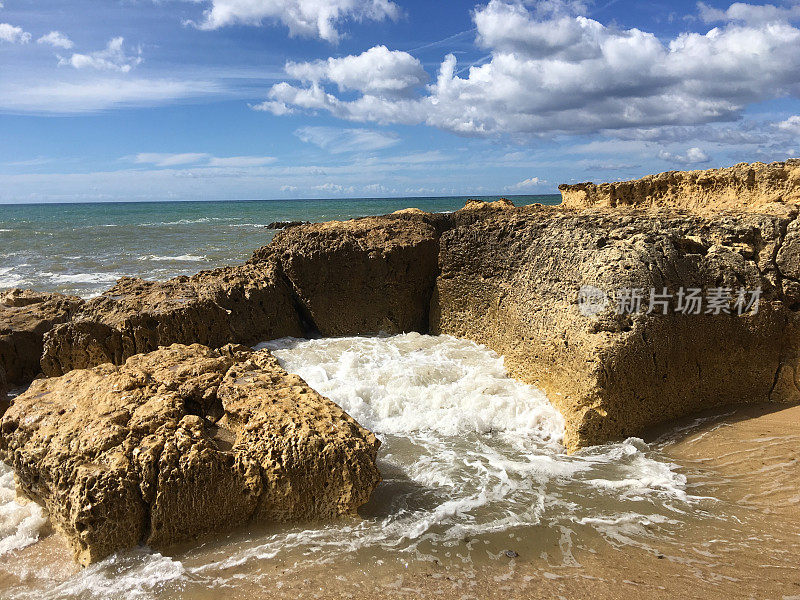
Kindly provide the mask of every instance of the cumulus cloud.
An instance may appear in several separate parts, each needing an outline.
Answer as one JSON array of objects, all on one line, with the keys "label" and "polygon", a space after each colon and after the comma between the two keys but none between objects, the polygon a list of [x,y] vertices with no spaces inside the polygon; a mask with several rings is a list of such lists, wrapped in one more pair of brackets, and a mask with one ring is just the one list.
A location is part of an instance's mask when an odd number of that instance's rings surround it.
[{"label": "cumulus cloud", "polygon": [[72,41],[64,34],[58,31],[52,31],[45,35],[44,35],[37,40],[37,44],[47,44],[53,46],[54,48],[71,49],[74,45]]},{"label": "cumulus cloud", "polygon": [[25,44],[31,41],[32,35],[26,32],[20,27],[5,23],[0,23],[0,41],[11,43]]},{"label": "cumulus cloud", "polygon": [[787,7],[778,7],[772,4],[754,5],[738,2],[731,5],[725,10],[717,9],[709,6],[700,1],[698,5],[701,19],[706,23],[725,21],[739,21],[749,23],[761,23],[800,19],[800,2]]},{"label": "cumulus cloud", "polygon": [[254,108],[280,114],[301,111],[325,111],[341,119],[363,122],[425,124],[461,135],[487,137],[505,135],[524,138],[541,135],[611,132],[736,121],[748,104],[781,96],[800,95],[800,31],[785,18],[763,22],[730,22],[704,33],[685,33],[665,42],[645,30],[614,28],[583,16],[572,16],[551,2],[548,10],[533,9],[519,2],[493,0],[473,13],[479,45],[489,51],[488,63],[470,67],[463,77],[454,54],[446,56],[434,81],[423,87],[424,78],[412,56],[378,46],[360,55],[287,65],[287,74],[301,83],[281,82],[269,89],[267,100]]},{"label": "cumulus cloud", "polygon": [[69,58],[59,57],[59,66],[69,65],[77,69],[88,68],[92,69],[116,71],[126,73],[142,62],[141,49],[140,47],[135,55],[129,55],[124,51],[124,37],[117,37],[110,40],[105,49],[88,54],[73,53]]},{"label": "cumulus cloud", "polygon": [[285,70],[289,76],[302,81],[315,83],[328,82],[336,84],[340,91],[353,90],[367,94],[406,95],[427,81],[428,77],[419,60],[404,51],[389,51],[385,45],[373,47],[359,55],[336,58],[329,58],[325,61],[303,62],[287,62]]},{"label": "cumulus cloud", "polygon": [[516,191],[530,189],[538,186],[541,184],[546,183],[538,177],[531,177],[518,182],[518,183],[506,187],[506,190],[511,191]]},{"label": "cumulus cloud", "polygon": [[792,135],[800,136],[800,115],[795,115],[788,118],[788,119],[777,124],[777,126],[779,129]]},{"label": "cumulus cloud", "polygon": [[260,25],[265,22],[281,23],[288,28],[291,36],[316,37],[334,43],[340,39],[341,35],[338,26],[345,21],[380,21],[386,19],[398,19],[400,12],[398,6],[389,0],[274,0],[211,0],[211,7],[205,11],[203,20],[195,24],[199,29],[211,30],[231,25]]},{"label": "cumulus cloud", "polygon": [[308,126],[299,129],[294,133],[301,141],[313,144],[331,153],[364,152],[379,150],[396,145],[400,140],[396,134],[366,129],[354,128],[344,128]]},{"label": "cumulus cloud", "polygon": [[697,147],[691,147],[683,154],[675,154],[662,150],[659,152],[658,157],[664,161],[686,165],[693,164],[703,164],[711,161],[711,157],[701,149]]}]

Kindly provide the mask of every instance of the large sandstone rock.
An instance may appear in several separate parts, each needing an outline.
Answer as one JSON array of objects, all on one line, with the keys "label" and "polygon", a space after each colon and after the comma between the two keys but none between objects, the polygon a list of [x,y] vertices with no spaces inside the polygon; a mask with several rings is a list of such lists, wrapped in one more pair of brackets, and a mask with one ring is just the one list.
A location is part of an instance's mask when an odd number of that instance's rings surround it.
[{"label": "large sandstone rock", "polygon": [[324,335],[329,336],[387,332],[427,331],[428,306],[437,272],[438,239],[437,218],[419,211],[341,222],[337,221],[293,227],[278,234],[271,245],[255,253],[251,263],[257,265],[277,255],[310,324]]},{"label": "large sandstone rock", "polygon": [[56,376],[78,368],[85,368],[108,362],[120,364],[129,357],[175,343],[199,343],[216,348],[229,343],[252,343],[287,336],[303,336],[304,330],[289,288],[273,260],[266,259],[257,267],[246,265],[201,272],[192,277],[179,277],[164,283],[124,277],[112,288],[100,296],[87,302],[70,323],[59,326],[46,336],[42,361],[43,372],[49,376]]},{"label": "large sandstone rock", "polygon": [[43,336],[56,325],[68,321],[84,302],[80,298],[53,293],[38,293],[31,290],[13,289],[0,294],[0,369],[4,370],[8,382],[19,385],[26,384],[41,372],[40,360],[43,350]]},{"label": "large sandstone rock", "polygon": [[322,519],[350,513],[367,501],[380,478],[374,462],[379,442],[335,404],[312,390],[297,376],[286,373],[266,350],[254,353],[243,347],[227,347],[218,352],[199,345],[175,345],[128,359],[124,366],[102,365],[89,370],[73,371],[61,377],[37,380],[14,403],[2,419],[0,458],[14,468],[21,493],[46,507],[54,524],[66,535],[80,564],[92,563],[116,551],[142,544],[160,548],[207,533],[224,530],[253,519],[263,522]]},{"label": "large sandstone rock", "polygon": [[[567,420],[566,445],[572,449],[638,433],[649,426],[718,405],[752,401],[799,401],[796,336],[789,328],[797,308],[791,296],[794,285],[777,263],[797,264],[800,257],[784,240],[785,232],[796,230],[797,209],[771,215],[747,214],[706,219],[698,216],[601,210],[577,212],[537,207],[475,215],[473,210],[456,213],[453,227],[441,235],[439,260],[441,269],[432,306],[431,328],[434,333],[446,333],[475,340],[503,354],[511,374],[542,387]],[[593,286],[608,293],[634,288],[649,290],[726,287],[764,290],[758,313],[710,315],[656,314],[617,315],[613,301],[597,316],[586,316],[579,310],[578,293],[582,286]]]},{"label": "large sandstone rock", "polygon": [[722,210],[759,210],[773,203],[800,203],[800,159],[791,159],[784,162],[765,163],[742,163],[729,168],[691,171],[673,171],[647,176],[638,180],[596,185],[592,182],[559,186],[562,196],[564,208],[613,207],[635,206],[640,208],[657,207],[672,209],[684,209],[712,214]]}]

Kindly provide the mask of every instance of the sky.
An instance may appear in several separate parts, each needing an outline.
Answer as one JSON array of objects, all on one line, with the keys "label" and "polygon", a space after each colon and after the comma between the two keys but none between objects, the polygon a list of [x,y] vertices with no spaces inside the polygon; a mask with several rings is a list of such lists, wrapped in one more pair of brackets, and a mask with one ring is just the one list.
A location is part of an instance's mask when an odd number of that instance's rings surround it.
[{"label": "sky", "polygon": [[540,194],[556,193],[559,183],[627,180],[655,172],[722,167],[745,161],[776,161],[800,155],[800,0],[774,4],[613,0],[491,0],[487,2],[398,0],[5,0],[0,3],[0,203]]}]

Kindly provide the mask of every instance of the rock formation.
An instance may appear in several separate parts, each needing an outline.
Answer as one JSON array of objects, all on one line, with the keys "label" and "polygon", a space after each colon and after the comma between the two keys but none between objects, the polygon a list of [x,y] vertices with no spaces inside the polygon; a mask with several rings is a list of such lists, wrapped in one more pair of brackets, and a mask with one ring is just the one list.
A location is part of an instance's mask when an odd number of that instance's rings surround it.
[{"label": "rock formation", "polygon": [[343,222],[336,221],[290,228],[279,233],[271,244],[256,252],[250,262],[254,267],[276,257],[291,284],[306,317],[316,330],[327,336],[385,332],[426,331],[429,300],[437,273],[438,234],[434,216],[414,213],[381,216]]},{"label": "rock formation", "polygon": [[[716,171],[662,174],[623,184],[562,186],[564,201],[560,207],[531,206],[516,208],[508,201],[472,202],[454,214],[428,214],[413,208],[382,217],[295,226],[282,231],[244,266],[220,269],[164,283],[124,280],[103,296],[85,303],[69,323],[59,325],[46,335],[42,367],[48,376],[105,362],[121,363],[131,355],[173,343],[200,342],[213,347],[312,332],[330,336],[413,331],[453,334],[483,343],[505,356],[511,374],[542,387],[567,418],[567,445],[571,449],[637,433],[650,426],[714,406],[741,401],[800,401],[800,239],[798,159],[783,163],[742,165]],[[681,289],[697,288],[703,296],[719,288],[761,290],[759,311],[714,314],[654,313],[616,314],[613,298],[633,288],[677,295]],[[577,298],[585,285],[611,297],[597,314],[583,314]]]},{"label": "rock formation", "polygon": [[40,360],[43,350],[43,336],[56,325],[68,321],[84,302],[80,298],[53,293],[38,293],[31,290],[12,289],[0,294],[0,370],[4,371],[8,383],[19,385],[26,384],[40,373]]},{"label": "rock formation", "polygon": [[638,180],[596,185],[590,182],[571,185],[559,185],[563,200],[562,207],[571,208],[636,206],[640,208],[659,207],[672,210],[683,209],[712,214],[721,210],[761,210],[774,203],[800,203],[800,159],[791,159],[784,162],[765,163],[741,163],[729,168],[681,172],[673,171],[647,176]]},{"label": "rock formation", "polygon": [[228,346],[217,352],[201,345],[175,345],[129,358],[123,366],[104,365],[54,378],[37,380],[10,407],[2,420],[0,459],[14,467],[20,492],[46,507],[54,524],[66,535],[80,564],[90,564],[114,552],[143,543],[157,549],[210,532],[225,530],[251,520],[263,522],[322,519],[350,513],[367,501],[380,478],[374,462],[379,442],[335,404],[312,390],[297,376],[286,373],[268,352]]},{"label": "rock formation", "polygon": [[[707,218],[663,212],[564,211],[526,206],[515,211],[496,211],[486,218],[457,212],[453,226],[441,235],[440,270],[432,306],[431,331],[465,337],[485,344],[504,356],[511,375],[542,387],[567,420],[566,445],[571,449],[641,433],[647,427],[714,406],[751,401],[800,401],[796,329],[798,304],[797,283],[779,266],[782,261],[800,265],[800,255],[786,239],[798,224],[796,208],[776,215],[752,214]],[[645,314],[650,290],[677,294],[681,288],[721,288],[763,290],[758,312],[693,315],[674,312]],[[595,315],[583,315],[578,304],[579,289],[589,285],[610,295],[606,308]],[[639,287],[645,296],[641,313],[617,314],[613,293]]]},{"label": "rock formation", "polygon": [[292,294],[274,260],[266,259],[256,267],[247,265],[204,271],[192,277],[181,277],[165,282],[155,282],[123,277],[112,289],[87,302],[74,316],[72,322],[57,327],[46,336],[41,367],[46,376],[56,376],[77,368],[85,368],[108,362],[120,364],[128,357],[174,343],[197,343],[217,347],[230,343],[252,343],[285,336],[303,336],[304,330],[293,304]]}]

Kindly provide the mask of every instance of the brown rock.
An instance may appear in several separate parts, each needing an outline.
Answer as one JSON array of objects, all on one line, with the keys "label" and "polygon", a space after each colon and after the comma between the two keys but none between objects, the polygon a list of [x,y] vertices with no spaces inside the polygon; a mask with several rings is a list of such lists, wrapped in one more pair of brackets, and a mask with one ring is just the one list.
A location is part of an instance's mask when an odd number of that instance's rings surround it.
[{"label": "brown rock", "polygon": [[275,261],[267,259],[257,267],[247,265],[204,271],[192,277],[179,277],[164,283],[124,277],[111,289],[100,296],[87,302],[71,323],[60,325],[46,336],[41,368],[47,376],[56,376],[77,368],[85,368],[108,362],[120,364],[128,357],[174,343],[199,343],[216,348],[229,343],[252,343],[287,336],[300,336],[305,334],[288,286],[277,269]]},{"label": "brown rock", "polygon": [[428,304],[437,272],[438,234],[433,215],[413,213],[364,218],[343,222],[336,221],[295,227],[278,234],[271,245],[256,252],[250,263],[257,265],[273,256],[278,257],[310,324],[325,336],[386,332],[427,331]]},{"label": "brown rock", "polygon": [[9,401],[7,393],[8,391],[8,385],[6,376],[4,368],[0,364],[0,418],[7,409],[9,405]]},{"label": "brown rock", "polygon": [[43,336],[57,324],[66,322],[79,309],[83,302],[80,298],[53,293],[38,293],[31,290],[13,289],[0,294],[0,366],[5,372],[9,383],[21,385],[29,382],[41,372],[40,363],[43,347]]},{"label": "brown rock", "polygon": [[488,209],[495,210],[506,210],[515,208],[513,202],[506,198],[502,198],[491,202],[479,200],[469,199],[461,210],[461,211],[480,210]]},{"label": "brown rock", "polygon": [[239,346],[217,352],[201,345],[175,345],[128,359],[124,366],[104,365],[34,382],[28,391],[18,397],[2,419],[0,459],[14,467],[21,493],[46,507],[54,524],[66,535],[80,563],[86,565],[115,552],[142,543],[159,549],[203,534],[225,530],[252,519],[265,522],[299,519],[326,519],[353,511],[367,500],[380,478],[374,462],[379,442],[336,405],[312,390],[299,377],[287,374],[267,351],[253,353]]},{"label": "brown rock", "polygon": [[729,168],[691,171],[673,171],[647,176],[638,180],[597,185],[590,182],[571,185],[564,184],[558,187],[562,194],[562,207],[571,208],[636,206],[640,208],[655,207],[673,209],[684,209],[710,214],[723,210],[765,210],[775,203],[800,203],[800,159],[791,159],[784,162],[764,163],[741,163]]},{"label": "brown rock", "polygon": [[[543,387],[567,420],[567,446],[572,449],[638,433],[649,426],[718,405],[751,401],[798,401],[800,393],[794,384],[775,390],[776,373],[790,361],[787,355],[789,310],[774,256],[781,256],[782,234],[797,217],[796,211],[790,217],[750,214],[709,219],[670,213],[622,213],[603,210],[575,212],[528,207],[487,216],[456,215],[456,226],[441,235],[440,270],[431,316],[431,332],[451,334],[484,343],[503,355],[512,375]],[[678,291],[680,287],[764,289],[758,314],[726,315],[639,314],[632,317],[615,314],[613,301],[595,317],[581,314],[577,300],[581,286],[593,286],[607,293],[633,288]]]}]

